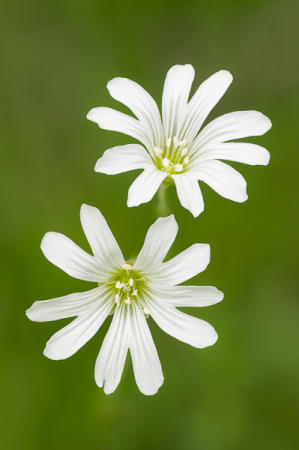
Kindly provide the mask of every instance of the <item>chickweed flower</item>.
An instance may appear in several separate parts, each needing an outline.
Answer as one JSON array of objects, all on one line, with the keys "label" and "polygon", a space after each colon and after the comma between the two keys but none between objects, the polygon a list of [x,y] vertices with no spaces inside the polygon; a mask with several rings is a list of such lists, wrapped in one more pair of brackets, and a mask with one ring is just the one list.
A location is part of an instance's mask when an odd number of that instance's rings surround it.
[{"label": "chickweed flower", "polygon": [[95,171],[112,175],[137,169],[144,169],[130,187],[128,194],[128,206],[136,206],[150,201],[157,191],[161,183],[166,179],[172,179],[176,186],[177,194],[182,205],[196,217],[204,210],[204,203],[198,181],[204,181],[221,196],[237,202],[243,202],[247,199],[246,182],[241,173],[219,160],[228,160],[253,165],[267,165],[269,161],[269,152],[264,148],[256,144],[241,142],[230,142],[236,139],[262,135],[271,128],[271,122],[265,115],[256,111],[237,111],[220,116],[202,128],[203,124],[210,112],[227,90],[232,81],[232,76],[227,70],[220,70],[201,84],[189,101],[189,97],[194,75],[194,68],[189,64],[172,66],[167,74],[163,91],[161,116],[156,103],[147,91],[134,81],[126,78],[113,78],[107,85],[110,95],[116,100],[128,107],[134,114],[136,118],[110,108],[97,107],[90,110],[86,118],[96,123],[103,129],[117,131],[131,136],[143,145],[133,144],[119,146],[106,150],[95,166]]},{"label": "chickweed flower", "polygon": [[178,227],[173,215],[165,218],[159,218],[149,229],[136,261],[126,261],[105,219],[98,209],[87,205],[81,205],[81,221],[84,232],[92,250],[93,256],[85,252],[66,236],[55,232],[46,233],[41,244],[41,249],[48,260],[74,278],[97,283],[96,287],[90,290],[48,300],[35,302],[26,312],[29,319],[39,322],[75,317],[69,324],[53,335],[47,343],[44,352],[45,356],[54,360],[61,360],[71,356],[93,337],[109,315],[113,315],[109,329],[105,337],[95,365],[95,381],[108,395],[116,389],[120,381],[128,351],[130,351],[136,383],[143,394],[150,395],[155,394],[164,381],[159,357],[149,329],[147,319],[152,318],[162,330],[174,337],[197,348],[202,348],[213,345],[217,339],[217,333],[211,325],[200,319],[181,312],[177,307],[193,306],[200,307],[214,304],[222,300],[224,294],[212,286],[178,286],[183,282],[203,271],[209,263],[210,249],[208,244],[195,244],[168,261],[163,261],[177,234]]}]

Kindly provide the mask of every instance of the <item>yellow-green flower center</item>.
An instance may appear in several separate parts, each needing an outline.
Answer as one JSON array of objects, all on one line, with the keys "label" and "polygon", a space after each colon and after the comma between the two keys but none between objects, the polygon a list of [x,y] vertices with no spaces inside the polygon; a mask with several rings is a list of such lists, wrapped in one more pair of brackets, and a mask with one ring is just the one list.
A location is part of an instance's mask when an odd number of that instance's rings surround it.
[{"label": "yellow-green flower center", "polygon": [[145,286],[145,280],[140,272],[133,269],[131,264],[125,263],[111,278],[107,284],[108,284],[112,292],[113,298],[116,305],[130,305],[134,302],[140,303]]},{"label": "yellow-green flower center", "polygon": [[188,148],[186,146],[186,141],[180,141],[175,135],[172,139],[170,138],[167,139],[163,148],[155,146],[153,150],[154,154],[155,163],[158,169],[167,173],[172,174],[176,174],[181,173],[185,171],[190,161],[189,152]]}]

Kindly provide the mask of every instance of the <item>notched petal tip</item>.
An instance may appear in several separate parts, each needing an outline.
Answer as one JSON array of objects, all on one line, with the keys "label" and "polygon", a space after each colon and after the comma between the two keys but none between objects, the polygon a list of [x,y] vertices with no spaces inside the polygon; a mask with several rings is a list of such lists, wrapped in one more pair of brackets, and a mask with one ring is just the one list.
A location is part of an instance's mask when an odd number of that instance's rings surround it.
[{"label": "notched petal tip", "polygon": [[[110,123],[110,118],[111,112],[112,110],[112,115],[116,111],[112,109],[107,107],[93,107],[87,114],[87,119],[97,124],[100,128],[104,129],[109,129]],[[108,128],[107,127],[107,120],[109,124]],[[117,111],[116,114],[122,114]]]},{"label": "notched petal tip", "polygon": [[[104,389],[103,387],[104,392],[106,395],[110,395],[110,394],[114,393],[118,386],[112,386],[111,383],[105,382],[104,385]],[[102,382],[102,386],[99,386],[101,385],[97,383],[98,386],[101,387],[103,386],[103,384]]]},{"label": "notched petal tip", "polygon": [[97,107],[93,108],[87,113],[86,118],[91,121],[96,122],[97,122],[97,119],[96,119],[98,111],[98,109],[100,108]]},{"label": "notched petal tip", "polygon": [[80,208],[80,218],[81,224],[83,224],[86,218],[87,221],[89,216],[89,215],[93,213],[98,214],[101,212],[96,207],[83,203]]},{"label": "notched petal tip", "polygon": [[204,243],[196,243],[192,245],[196,248],[197,248],[198,254],[200,254],[201,258],[205,258],[207,261],[207,266],[210,261],[211,251],[211,249],[210,244]]},{"label": "notched petal tip", "polygon": [[251,110],[247,111],[249,121],[251,119],[253,124],[255,125],[255,133],[252,132],[253,137],[255,134],[256,136],[265,134],[272,127],[272,123],[271,121],[266,115],[259,111],[254,110]]},{"label": "notched petal tip", "polygon": [[263,125],[263,134],[270,130],[272,126],[272,123],[270,119],[264,114],[260,112],[259,111],[260,119],[260,120]]},{"label": "notched petal tip", "polygon": [[263,160],[260,161],[260,165],[265,165],[265,166],[269,164],[271,155],[270,156],[270,152],[267,149],[263,148]]},{"label": "notched petal tip", "polygon": [[166,77],[166,79],[170,77],[175,77],[172,79],[176,79],[180,79],[176,77],[185,76],[189,76],[193,78],[194,78],[195,74],[195,72],[194,67],[190,64],[178,64],[171,66],[167,72]]},{"label": "notched petal tip", "polygon": [[271,120],[265,115],[266,114],[260,113],[263,118],[263,120],[265,124],[265,133],[272,128],[272,124]]},{"label": "notched petal tip", "polygon": [[248,195],[245,189],[245,192],[239,192],[238,195],[235,195],[235,198],[232,200],[239,203],[242,203],[248,200]]},{"label": "notched petal tip", "polygon": [[189,63],[184,63],[186,64],[175,64],[169,68],[169,72],[171,70],[175,70],[186,69],[190,70],[190,69],[194,71],[194,69],[193,65]]},{"label": "notched petal tip", "polygon": [[96,385],[100,388],[103,388],[103,380],[98,379],[96,376],[96,375],[95,373],[94,377]]},{"label": "notched petal tip", "polygon": [[209,244],[204,244],[200,243],[202,244],[196,244],[194,245],[198,245],[198,249],[199,257],[202,261],[203,263],[203,267],[202,271],[204,271],[209,264],[210,263],[211,253],[211,249]]},{"label": "notched petal tip", "polygon": [[111,89],[113,89],[117,84],[122,82],[123,81],[134,84],[134,81],[126,77],[115,77],[108,81],[108,84],[107,82],[106,87],[111,95]]},{"label": "notched petal tip", "polygon": [[54,360],[62,360],[67,358],[67,356],[59,356],[52,351],[48,344],[50,342],[48,341],[43,351],[43,355],[49,359]]},{"label": "notched petal tip", "polygon": [[218,338],[218,335],[215,329],[211,326],[211,328],[209,336],[206,337],[206,342],[199,348],[205,348],[213,345],[217,342]]},{"label": "notched petal tip", "polygon": [[147,396],[152,396],[156,394],[158,394],[157,393],[163,384],[164,382],[164,375],[158,385],[153,385],[152,387],[144,389],[143,387],[139,386],[138,387],[141,393]]},{"label": "notched petal tip", "polygon": [[107,82],[106,87],[108,90],[109,92],[109,89],[112,85],[113,87],[113,84],[118,82],[122,77],[115,77],[111,79]]},{"label": "notched petal tip", "polygon": [[169,223],[169,225],[174,225],[178,230],[178,225],[176,220],[174,214],[170,214],[169,216],[161,217],[160,217],[155,221],[161,223],[166,222],[164,223]]},{"label": "notched petal tip", "polygon": [[216,288],[215,287],[215,292],[217,295],[218,296],[214,299],[216,300],[215,303],[218,303],[222,301],[224,297],[224,293]]},{"label": "notched petal tip", "polygon": [[31,306],[31,307],[26,310],[25,309],[25,314],[28,319],[32,321],[36,321],[34,312],[35,308],[37,302],[34,302]]},{"label": "notched petal tip", "polygon": [[96,162],[94,169],[95,172],[103,173],[102,170],[102,157],[100,157]]},{"label": "notched petal tip", "polygon": [[54,354],[50,353],[52,352],[46,349],[48,348],[45,348],[43,352],[43,354],[46,358],[56,361],[63,360],[68,358],[68,356],[58,356]]},{"label": "notched petal tip", "polygon": [[99,376],[99,374],[97,369],[97,365],[95,365],[94,370],[94,379],[96,384],[99,388],[103,388],[104,384],[104,380],[102,376]]},{"label": "notched petal tip", "polygon": [[138,206],[143,203],[141,201],[139,202],[131,198],[130,193],[129,191],[127,201],[127,206],[130,207],[134,207]]},{"label": "notched petal tip", "polygon": [[41,249],[45,256],[47,257],[46,253],[47,253],[48,248],[51,243],[52,239],[56,237],[58,235],[60,235],[60,233],[56,232],[46,232],[42,239],[40,246]]},{"label": "notched petal tip", "polygon": [[233,81],[233,76],[231,72],[225,69],[221,69],[214,75],[218,74],[217,75],[221,76],[226,79],[229,84]]},{"label": "notched petal tip", "polygon": [[82,220],[82,215],[86,214],[87,213],[92,212],[94,210],[98,211],[98,209],[97,208],[84,203],[83,203],[80,208],[80,217]]},{"label": "notched petal tip", "polygon": [[196,218],[200,216],[198,215],[201,215],[204,211],[204,206],[203,204],[201,208],[193,209],[191,209],[185,208],[189,210],[195,219]]}]

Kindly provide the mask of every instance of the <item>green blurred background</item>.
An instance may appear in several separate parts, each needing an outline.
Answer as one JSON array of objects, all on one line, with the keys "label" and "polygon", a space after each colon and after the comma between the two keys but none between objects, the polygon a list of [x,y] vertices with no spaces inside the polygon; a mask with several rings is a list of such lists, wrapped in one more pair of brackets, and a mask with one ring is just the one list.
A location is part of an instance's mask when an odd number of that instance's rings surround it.
[{"label": "green blurred background", "polygon": [[[298,165],[299,161],[298,136],[299,67],[298,52],[298,2],[289,0],[207,1],[67,1],[10,0],[2,3],[1,24],[1,193],[1,278],[0,289],[1,411],[0,424],[1,448],[7,450],[90,449],[125,450],[216,450],[249,449],[294,450],[299,448],[298,429],[298,311]],[[104,85],[114,76],[126,76],[140,82],[159,102],[166,70],[174,63],[192,63],[196,70],[195,86],[222,67],[234,74],[234,83],[209,118],[238,109],[258,109],[273,119],[273,128],[266,136],[251,140],[267,147],[271,152],[270,166],[265,168],[234,164],[248,180],[249,201],[241,205],[222,198],[206,186],[202,185],[206,206],[204,213],[196,220],[180,206],[173,191],[169,194],[169,204],[180,226],[178,237],[171,251],[171,256],[195,242],[211,243],[212,258],[208,269],[195,279],[194,283],[215,285],[225,292],[224,302],[212,307],[189,311],[213,323],[219,334],[216,346],[203,350],[197,350],[167,336],[150,320],[150,325],[163,366],[165,383],[155,397],[145,397],[137,390],[129,360],[120,385],[114,394],[107,396],[96,386],[93,376],[94,363],[109,323],[71,359],[58,362],[48,360],[41,354],[46,340],[68,321],[37,324],[26,319],[24,312],[35,299],[47,299],[95,286],[70,278],[44,258],[39,248],[43,234],[50,230],[63,232],[88,250],[79,222],[79,207],[84,202],[101,208],[127,257],[136,254],[142,243],[147,228],[156,218],[157,200],[137,208],[126,208],[127,189],[137,173],[133,172],[110,177],[93,172],[94,163],[106,148],[133,141],[128,137],[101,130],[84,117],[91,107],[102,105],[119,107],[109,96]]]}]

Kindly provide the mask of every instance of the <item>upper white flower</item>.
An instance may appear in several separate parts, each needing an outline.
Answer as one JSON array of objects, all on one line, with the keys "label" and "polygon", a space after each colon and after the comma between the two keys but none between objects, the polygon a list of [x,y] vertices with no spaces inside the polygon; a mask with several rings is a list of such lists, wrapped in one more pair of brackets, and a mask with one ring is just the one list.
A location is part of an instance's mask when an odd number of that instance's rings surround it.
[{"label": "upper white flower", "polygon": [[75,320],[52,336],[45,347],[44,354],[49,358],[56,360],[68,358],[80,349],[99,329],[109,314],[113,314],[113,318],[97,359],[95,369],[95,380],[100,387],[104,386],[105,393],[112,393],[119,384],[128,350],[130,350],[136,382],[141,392],[148,395],[155,394],[163,382],[163,375],[158,355],[146,319],[151,316],[159,327],[172,336],[197,348],[203,348],[214,344],[217,339],[217,334],[212,326],[204,321],[181,312],[175,307],[193,306],[200,307],[214,304],[222,300],[224,294],[212,286],[176,286],[206,269],[210,258],[210,249],[208,244],[195,244],[167,262],[163,261],[176,236],[178,227],[173,215],[165,218],[160,218],[149,228],[142,248],[135,262],[126,261],[105,219],[97,208],[85,205],[81,206],[81,221],[83,229],[94,255],[86,253],[67,237],[59,233],[51,232],[46,234],[42,241],[41,248],[47,259],[73,277],[98,283],[97,287],[91,290],[44,301],[37,301],[25,312],[30,319],[39,322],[67,318],[76,316]]},{"label": "upper white flower", "polygon": [[175,183],[178,196],[182,206],[186,208],[196,217],[204,210],[204,204],[198,180],[202,180],[223,197],[239,202],[247,200],[246,182],[239,172],[219,160],[229,160],[254,165],[267,165],[269,161],[269,152],[263,147],[250,143],[226,141],[253,136],[262,135],[271,128],[271,122],[265,115],[256,111],[239,111],[226,114],[212,121],[201,130],[203,124],[209,113],[225,93],[232,81],[232,76],[228,71],[220,70],[201,84],[189,101],[189,95],[194,76],[194,68],[189,64],[172,66],[167,74],[162,95],[162,119],[157,105],[151,96],[137,83],[126,78],[113,78],[107,86],[111,96],[128,107],[135,115],[137,119],[111,108],[101,107],[94,108],[88,113],[87,118],[97,123],[101,128],[120,132],[129,135],[145,145],[132,144],[114,147],[106,151],[97,162],[95,171],[109,174],[115,174],[136,169],[144,169],[130,187],[128,195],[128,206],[135,206],[150,201],[166,177],[171,177]]}]

